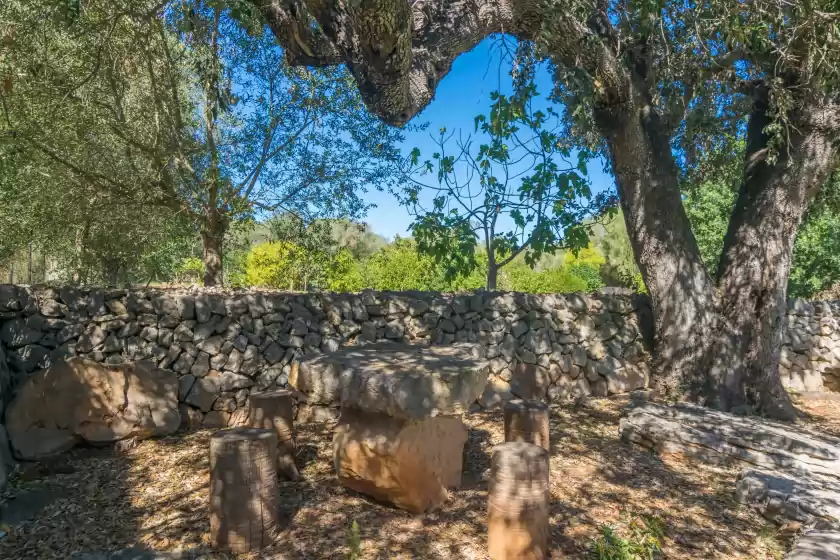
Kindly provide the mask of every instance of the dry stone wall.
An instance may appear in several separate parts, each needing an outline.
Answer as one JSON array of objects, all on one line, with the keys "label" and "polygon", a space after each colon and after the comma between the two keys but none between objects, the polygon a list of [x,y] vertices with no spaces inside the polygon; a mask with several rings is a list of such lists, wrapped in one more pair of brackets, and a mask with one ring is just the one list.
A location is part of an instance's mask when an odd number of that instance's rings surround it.
[{"label": "dry stone wall", "polygon": [[[287,384],[293,361],[306,355],[335,351],[345,345],[387,341],[435,344],[476,341],[486,347],[491,370],[488,385],[475,406],[494,407],[515,396],[555,401],[589,395],[602,396],[629,391],[647,385],[651,313],[646,298],[619,293],[599,294],[538,295],[515,293],[486,293],[458,295],[423,292],[340,294],[295,294],[253,291],[53,288],[0,285],[0,367],[0,403],[9,401],[15,385],[32,372],[73,355],[109,364],[148,359],[178,375],[182,420],[189,426],[222,426],[235,423],[247,405],[250,392]],[[835,389],[840,369],[840,303],[812,303],[792,302],[782,369],[787,385],[802,390]],[[330,418],[328,411],[305,410],[309,418]]]},{"label": "dry stone wall", "polygon": [[819,391],[823,390],[840,391],[840,301],[824,302],[807,302],[803,300],[793,300],[789,306],[787,318],[788,325],[781,357],[781,372],[782,380],[786,387],[798,391]]}]

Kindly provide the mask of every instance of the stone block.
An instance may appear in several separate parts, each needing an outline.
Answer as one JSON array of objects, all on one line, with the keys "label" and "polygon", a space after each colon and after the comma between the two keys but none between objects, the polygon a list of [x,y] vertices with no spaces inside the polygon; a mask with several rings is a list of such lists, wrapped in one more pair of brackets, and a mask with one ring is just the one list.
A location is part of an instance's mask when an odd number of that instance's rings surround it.
[{"label": "stone block", "polygon": [[421,513],[440,507],[448,497],[447,489],[460,487],[463,448],[467,438],[467,430],[459,416],[439,416],[422,420],[397,420],[390,416],[376,413],[350,412],[345,409],[335,433],[333,448],[334,466],[339,480],[344,486],[416,513]]}]

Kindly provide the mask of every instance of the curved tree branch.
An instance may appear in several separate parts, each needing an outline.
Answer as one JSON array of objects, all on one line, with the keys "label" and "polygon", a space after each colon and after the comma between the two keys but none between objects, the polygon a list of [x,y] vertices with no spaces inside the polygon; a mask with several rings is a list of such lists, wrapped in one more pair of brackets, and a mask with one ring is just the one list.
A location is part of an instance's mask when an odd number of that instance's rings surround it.
[{"label": "curved tree branch", "polygon": [[355,77],[362,96],[369,109],[391,124],[404,124],[423,109],[433,98],[437,86],[450,70],[453,62],[459,55],[472,49],[488,36],[503,33],[542,44],[555,62],[569,67],[580,68],[592,77],[603,100],[610,104],[626,100],[628,79],[625,70],[617,57],[613,35],[576,20],[566,2],[545,3],[536,0],[365,0],[351,3],[339,0],[306,0],[305,4],[292,0],[251,0],[261,11],[293,62],[314,65],[346,64]]}]

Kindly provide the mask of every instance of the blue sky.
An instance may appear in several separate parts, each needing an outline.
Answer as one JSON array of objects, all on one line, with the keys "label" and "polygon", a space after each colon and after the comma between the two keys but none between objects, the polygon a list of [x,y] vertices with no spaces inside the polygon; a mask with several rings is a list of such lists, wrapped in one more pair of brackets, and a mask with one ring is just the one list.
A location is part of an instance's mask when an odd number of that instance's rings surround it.
[{"label": "blue sky", "polygon": [[[501,50],[488,38],[471,51],[461,56],[454,62],[452,70],[439,85],[435,99],[412,123],[428,123],[428,130],[421,132],[408,132],[403,147],[405,154],[415,147],[420,149],[423,159],[429,157],[436,147],[430,135],[437,136],[440,128],[445,126],[449,132],[461,128],[466,133],[474,132],[474,116],[489,112],[491,92],[498,90],[504,92],[511,92],[511,80],[509,74],[509,64],[501,64]],[[407,229],[412,220],[405,208],[401,207],[390,193],[371,191],[363,198],[377,206],[370,210],[365,221],[371,225],[373,231],[390,239],[396,235],[409,236]],[[594,193],[614,186],[613,178],[602,171],[602,165],[598,162],[592,162],[589,166],[589,176]],[[541,68],[536,77],[537,88],[543,99],[551,93],[551,78],[546,68]]]}]

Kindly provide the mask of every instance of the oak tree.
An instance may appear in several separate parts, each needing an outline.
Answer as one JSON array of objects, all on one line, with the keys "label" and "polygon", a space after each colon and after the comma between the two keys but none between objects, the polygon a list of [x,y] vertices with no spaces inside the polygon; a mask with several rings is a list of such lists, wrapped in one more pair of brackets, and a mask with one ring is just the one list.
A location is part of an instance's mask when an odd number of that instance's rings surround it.
[{"label": "oak tree", "polygon": [[[254,0],[283,46],[290,63],[317,66],[347,64],[369,109],[391,124],[405,123],[430,102],[438,84],[450,70],[454,59],[491,35],[504,33],[534,47],[534,58],[550,61],[555,71],[556,97],[567,105],[570,129],[586,144],[603,151],[614,174],[630,240],[653,305],[656,336],[656,375],[660,388],[727,410],[746,405],[772,417],[793,418],[795,411],[781,383],[778,370],[793,241],[803,214],[835,166],[840,121],[838,111],[838,12],[834,1],[790,2],[783,0],[711,0],[701,3],[613,0],[387,0],[347,3],[306,0]],[[721,260],[713,276],[703,262],[682,202],[679,178],[691,168],[693,156],[721,141],[721,130],[734,133],[746,121],[744,176],[730,221]]]}]

